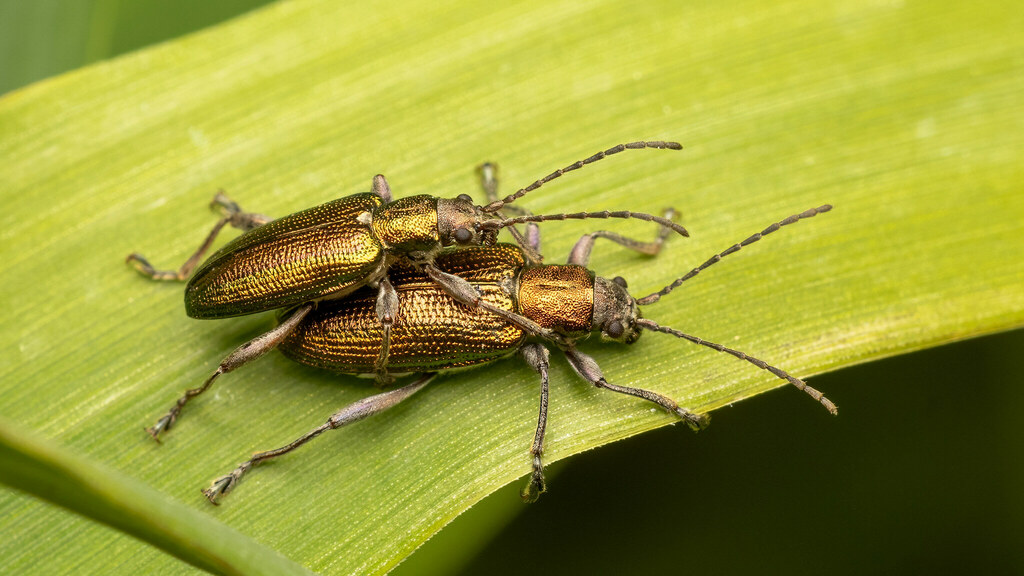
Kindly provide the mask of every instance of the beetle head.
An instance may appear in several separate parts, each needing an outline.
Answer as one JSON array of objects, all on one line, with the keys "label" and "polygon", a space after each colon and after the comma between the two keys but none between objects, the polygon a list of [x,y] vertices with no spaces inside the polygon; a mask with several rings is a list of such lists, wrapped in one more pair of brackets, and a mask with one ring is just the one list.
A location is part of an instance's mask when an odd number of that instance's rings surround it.
[{"label": "beetle head", "polygon": [[466,194],[462,194],[452,199],[438,199],[437,210],[437,217],[438,235],[442,246],[452,246],[493,245],[496,241],[497,229],[482,228],[478,225],[485,220],[491,220],[495,217],[482,211],[479,207],[475,205],[471,197]]},{"label": "beetle head", "polygon": [[641,330],[637,323],[638,319],[642,317],[636,301],[627,291],[625,280],[619,277],[610,280],[602,277],[594,277],[594,300],[592,320],[592,329],[600,332],[603,340],[613,341],[629,344],[636,342],[640,336]]}]

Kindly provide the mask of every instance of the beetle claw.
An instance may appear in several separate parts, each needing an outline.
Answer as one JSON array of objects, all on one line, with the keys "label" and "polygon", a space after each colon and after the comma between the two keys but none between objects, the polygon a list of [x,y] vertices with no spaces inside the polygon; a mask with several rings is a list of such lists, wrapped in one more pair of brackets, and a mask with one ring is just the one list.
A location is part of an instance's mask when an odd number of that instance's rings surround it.
[{"label": "beetle claw", "polygon": [[546,483],[542,471],[535,471],[524,488],[520,492],[521,499],[526,503],[532,503],[538,500],[539,496],[546,491]]},{"label": "beetle claw", "polygon": [[202,492],[207,499],[214,505],[219,505],[217,498],[228,491],[230,486],[234,483],[231,479],[230,475],[215,480],[209,488],[202,490]]},{"label": "beetle claw", "polygon": [[146,428],[146,432],[155,440],[159,443],[160,442],[159,435],[164,432],[170,430],[176,421],[181,407],[177,405],[158,420],[153,426]]},{"label": "beetle claw", "polygon": [[698,432],[706,428],[710,423],[710,416],[706,414],[695,414],[678,407],[675,412],[693,431]]},{"label": "beetle claw", "polygon": [[141,273],[148,276],[152,276],[154,269],[147,259],[140,254],[133,252],[127,256],[125,261]]},{"label": "beetle claw", "polygon": [[221,477],[214,480],[209,488],[202,490],[202,492],[211,503],[215,505],[220,505],[217,500],[220,496],[228,494],[235,486],[238,482],[240,478],[248,469],[251,465],[251,462],[246,462],[227,475]]},{"label": "beetle claw", "polygon": [[172,414],[168,413],[159,419],[153,426],[146,428],[146,432],[155,440],[159,443],[160,441],[159,435],[163,432],[170,429],[173,424],[175,419]]}]

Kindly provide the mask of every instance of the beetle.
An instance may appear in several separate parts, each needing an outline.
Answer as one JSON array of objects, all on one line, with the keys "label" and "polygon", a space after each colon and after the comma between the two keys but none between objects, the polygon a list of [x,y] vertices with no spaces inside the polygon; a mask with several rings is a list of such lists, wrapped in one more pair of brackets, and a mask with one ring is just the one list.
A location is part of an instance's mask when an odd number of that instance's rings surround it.
[{"label": "beetle", "polygon": [[[481,301],[467,282],[434,266],[433,258],[444,246],[493,245],[499,229],[508,227],[531,263],[540,261],[540,255],[514,227],[515,223],[588,218],[632,218],[656,222],[686,237],[686,229],[666,218],[627,211],[582,212],[569,214],[531,215],[509,204],[561,175],[623,151],[647,148],[679,150],[682,146],[676,142],[642,141],[615,146],[554,172],[504,198],[497,200],[497,180],[492,163],[481,166],[481,180],[490,202],[482,206],[475,205],[466,193],[450,199],[421,195],[395,199],[383,174],[373,177],[371,192],[344,197],[276,220],[246,212],[222,193],[217,193],[212,204],[224,213],[199,248],[178,271],[158,271],[142,256],[133,252],[126,260],[141,273],[155,280],[189,280],[185,290],[185,313],[194,318],[217,319],[287,308],[293,309],[290,318],[275,329],[248,342],[241,354],[220,365],[200,388],[191,390],[148,430],[154,439],[173,426],[188,400],[222,374],[233,370],[236,364],[260,356],[275,345],[322,300],[342,298],[363,286],[377,287],[377,317],[382,329],[382,343],[374,372],[380,386],[392,381],[384,368],[389,353],[390,331],[395,319],[396,295],[387,271],[399,259],[408,260],[461,303],[487,309],[535,335],[554,340],[559,336],[522,316]],[[196,267],[221,230],[228,225],[246,231]],[[503,218],[503,209],[526,214],[523,221]]]},{"label": "beetle", "polygon": [[[577,374],[594,386],[648,400],[676,415],[696,431],[708,425],[708,415],[692,413],[672,399],[654,391],[608,383],[595,360],[577,349],[577,342],[597,332],[603,340],[632,344],[646,331],[661,332],[735,356],[769,372],[799,388],[836,415],[836,405],[801,379],[750,355],[658,324],[640,314],[640,307],[654,303],[713,264],[782,227],[831,210],[829,204],[788,217],[726,249],[657,292],[637,299],[628,293],[626,282],[620,276],[610,280],[596,275],[587,269],[595,234],[585,235],[574,247],[566,265],[530,264],[517,246],[506,244],[450,250],[437,255],[437,267],[466,279],[491,305],[523,315],[563,337],[556,342]],[[538,423],[531,451],[533,471],[521,494],[525,501],[534,501],[545,489],[542,458],[547,416],[549,352],[542,342],[528,339],[528,333],[502,317],[458,303],[415,266],[394,267],[391,273],[398,299],[398,319],[392,327],[391,347],[386,369],[399,375],[420,374],[412,383],[359,400],[333,414],[327,422],[279,449],[257,453],[230,473],[215,480],[204,493],[212,503],[231,490],[254,465],[292,451],[327,430],[337,428],[390,408],[425,387],[438,372],[484,364],[518,352],[541,377],[541,395]],[[375,320],[375,294],[365,289],[344,299],[326,302],[299,321],[279,343],[279,348],[290,360],[342,373],[373,374],[383,331]]]}]

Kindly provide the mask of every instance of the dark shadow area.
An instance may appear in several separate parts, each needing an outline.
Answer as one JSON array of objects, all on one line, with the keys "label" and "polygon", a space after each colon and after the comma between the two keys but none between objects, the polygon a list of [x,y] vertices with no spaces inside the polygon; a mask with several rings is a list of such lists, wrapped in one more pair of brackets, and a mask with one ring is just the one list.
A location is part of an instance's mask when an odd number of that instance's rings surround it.
[{"label": "dark shadow area", "polygon": [[880,361],[811,379],[839,404],[840,416],[834,419],[796,391],[784,388],[715,412],[711,428],[695,436],[682,426],[661,429],[556,463],[549,491],[538,503],[527,507],[465,568],[463,574],[762,573],[812,574],[917,573],[1024,573],[1024,472],[1019,457],[1024,438],[1017,416],[1024,411],[1024,367],[1017,361],[1024,346],[1024,331],[1016,331]]}]

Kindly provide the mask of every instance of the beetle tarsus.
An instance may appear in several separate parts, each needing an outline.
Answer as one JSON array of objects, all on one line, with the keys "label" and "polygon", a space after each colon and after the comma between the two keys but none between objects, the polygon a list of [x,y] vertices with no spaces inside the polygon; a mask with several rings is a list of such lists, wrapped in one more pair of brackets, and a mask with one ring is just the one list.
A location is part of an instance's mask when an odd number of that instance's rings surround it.
[{"label": "beetle tarsus", "polygon": [[146,432],[156,441],[160,443],[159,435],[163,432],[170,429],[176,420],[178,410],[172,410],[159,419],[153,426],[146,428]]},{"label": "beetle tarsus", "polygon": [[140,273],[154,280],[169,281],[183,281],[189,277],[202,258],[212,245],[221,230],[228,224],[243,231],[249,231],[272,221],[269,217],[260,214],[244,212],[239,205],[226,196],[222,191],[218,191],[211,202],[210,206],[219,210],[223,216],[214,226],[201,245],[178,270],[156,270],[141,254],[133,253],[126,258],[126,262],[130,264]]},{"label": "beetle tarsus", "polygon": [[521,499],[526,503],[532,503],[537,501],[540,495],[546,492],[546,484],[543,473],[543,469],[538,458],[534,461],[534,469],[529,480],[520,493]]},{"label": "beetle tarsus", "polygon": [[126,259],[126,263],[130,264],[136,271],[145,276],[154,280],[180,281],[184,279],[179,271],[166,271],[156,270],[145,257],[137,253],[131,253]]},{"label": "beetle tarsus", "polygon": [[690,412],[683,408],[677,407],[674,411],[676,415],[680,417],[694,432],[698,432],[708,427],[710,423],[710,416],[707,414],[697,414]]},{"label": "beetle tarsus", "polygon": [[269,217],[261,214],[246,212],[235,202],[228,197],[222,188],[215,195],[210,204],[211,208],[216,209],[221,213],[231,226],[243,231],[248,231],[263,225],[273,220]]},{"label": "beetle tarsus", "polygon": [[242,476],[251,466],[251,460],[242,464],[229,474],[216,479],[212,482],[210,487],[201,491],[212,504],[219,505],[218,498],[228,494],[234,487]]}]

